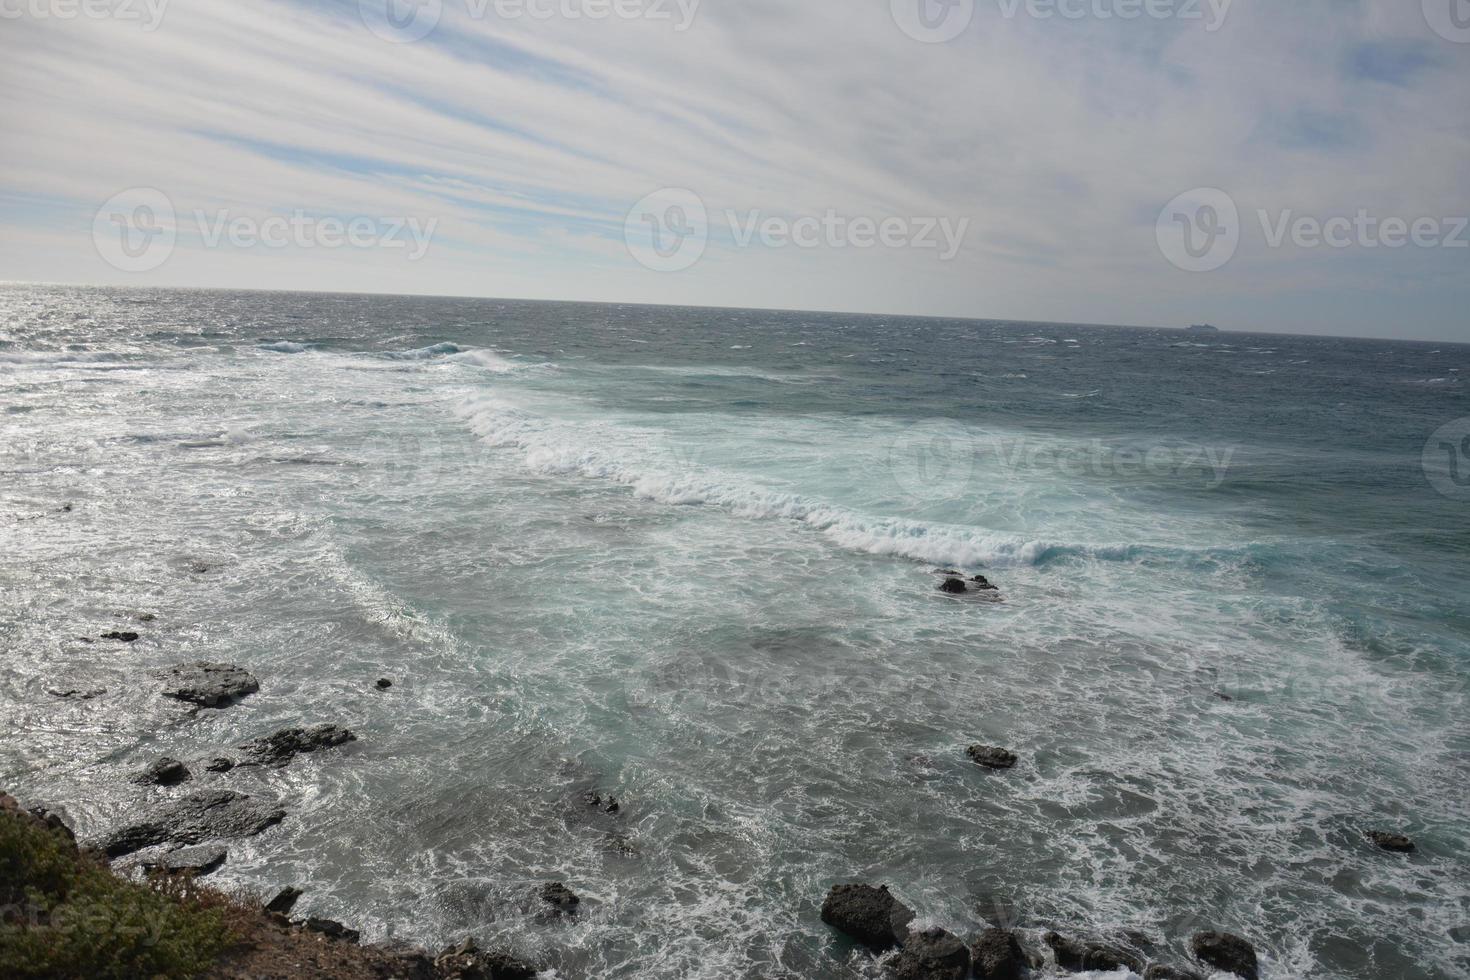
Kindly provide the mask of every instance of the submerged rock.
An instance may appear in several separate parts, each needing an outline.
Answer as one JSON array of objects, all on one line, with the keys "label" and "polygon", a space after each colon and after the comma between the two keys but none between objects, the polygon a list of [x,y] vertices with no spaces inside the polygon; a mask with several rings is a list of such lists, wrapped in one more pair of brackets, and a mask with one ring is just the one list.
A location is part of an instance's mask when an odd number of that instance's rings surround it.
[{"label": "submerged rock", "polygon": [[993,928],[986,930],[973,944],[970,951],[975,975],[979,980],[1020,980],[1028,964],[1028,960],[1015,935],[1007,929]]},{"label": "submerged rock", "polygon": [[1402,834],[1380,831],[1367,831],[1366,836],[1371,842],[1381,849],[1393,852],[1404,853],[1416,851],[1416,846],[1412,839]]},{"label": "submerged rock", "polygon": [[1018,763],[1018,757],[1013,753],[1003,748],[983,745],[972,745],[967,750],[967,756],[975,763],[984,767],[997,770],[1004,770],[1013,768]]},{"label": "submerged rock", "polygon": [[137,641],[140,637],[139,633],[131,631],[110,631],[101,634],[99,638],[114,640],[126,643],[131,643]]},{"label": "submerged rock", "polygon": [[970,579],[971,583],[975,584],[978,590],[983,591],[998,591],[998,587],[994,585],[983,575],[977,575]]},{"label": "submerged rock", "polygon": [[228,852],[225,847],[217,845],[199,845],[175,849],[155,858],[143,862],[144,870],[168,873],[192,872],[196,877],[207,875],[217,869],[226,861]]},{"label": "submerged rock", "polygon": [[595,791],[586,791],[581,798],[586,805],[605,813],[612,814],[617,813],[620,809],[620,804],[616,797],[609,795],[605,797],[600,793]]},{"label": "submerged rock", "polygon": [[298,727],[283,729],[262,738],[243,743],[239,747],[249,753],[249,758],[245,764],[282,766],[288,763],[298,754],[307,753],[355,741],[357,736],[349,730],[332,724],[324,724],[306,728]]},{"label": "submerged rock", "polygon": [[79,689],[48,689],[47,693],[62,699],[77,701],[88,701],[106,694],[105,688],[83,690]]},{"label": "submerged rock", "polygon": [[571,914],[576,912],[581,899],[569,888],[561,882],[555,882],[544,885],[539,894],[540,899],[549,906],[557,914]]},{"label": "submerged rock", "polygon": [[207,771],[219,773],[227,772],[234,768],[236,764],[234,760],[226,757],[215,757],[208,762],[205,767]]},{"label": "submerged rock", "polygon": [[209,839],[226,839],[252,836],[281,821],[286,815],[284,810],[232,791],[215,790],[194,794],[162,804],[148,812],[142,821],[115,831],[103,839],[100,846],[108,857],[122,856],[152,845],[164,843],[196,844]]},{"label": "submerged rock", "polygon": [[958,578],[948,578],[937,587],[939,591],[949,594],[964,594],[968,592],[968,587],[964,581]]},{"label": "submerged rock", "polygon": [[142,772],[132,777],[131,781],[136,784],[145,785],[172,786],[191,778],[191,773],[181,761],[168,757],[162,757]]},{"label": "submerged rock", "polygon": [[1054,932],[1047,932],[1043,938],[1045,943],[1054,951],[1058,966],[1069,971],[1114,971],[1123,966],[1136,973],[1142,973],[1143,962],[1131,953],[1114,947],[1071,939]]},{"label": "submerged rock", "polygon": [[1259,980],[1259,970],[1257,956],[1251,944],[1241,937],[1222,932],[1208,931],[1195,934],[1190,941],[1190,949],[1200,961],[1216,969],[1231,973],[1248,980]]},{"label": "submerged rock", "polygon": [[969,975],[971,962],[969,950],[958,938],[941,928],[934,927],[910,933],[897,959],[890,967],[892,974],[899,980],[964,980]]},{"label": "submerged rock", "polygon": [[821,918],[824,923],[844,933],[873,950],[881,952],[900,944],[916,914],[891,895],[886,885],[877,887],[859,883],[836,885],[830,890],[821,908]]},{"label": "submerged rock", "polygon": [[376,681],[376,688],[379,690],[386,690],[392,687],[394,683],[389,679],[385,678],[381,678]]},{"label": "submerged rock", "polygon": [[201,661],[167,668],[160,675],[164,681],[164,696],[207,707],[224,707],[260,689],[257,680],[243,669],[233,665],[203,662]]}]

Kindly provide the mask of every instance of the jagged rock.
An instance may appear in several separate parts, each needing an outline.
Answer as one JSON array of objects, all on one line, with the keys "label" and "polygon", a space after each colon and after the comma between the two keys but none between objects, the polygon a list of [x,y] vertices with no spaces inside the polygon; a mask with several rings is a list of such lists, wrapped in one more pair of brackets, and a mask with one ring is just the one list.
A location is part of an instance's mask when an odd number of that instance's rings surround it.
[{"label": "jagged rock", "polygon": [[215,757],[208,762],[205,767],[207,771],[219,773],[227,772],[234,768],[236,764],[234,760],[226,757]]},{"label": "jagged rock", "polygon": [[1195,972],[1160,964],[1151,964],[1143,974],[1144,980],[1204,980],[1201,976]]},{"label": "jagged rock", "polygon": [[289,915],[296,903],[303,893],[300,889],[288,886],[281,889],[262,908],[267,912],[282,915]]},{"label": "jagged rock", "polygon": [[1190,949],[1200,961],[1217,969],[1232,973],[1247,980],[1259,980],[1259,967],[1255,950],[1248,941],[1232,934],[1214,931],[1206,931],[1194,935],[1190,942]]},{"label": "jagged rock", "polygon": [[285,810],[232,791],[216,790],[194,794],[162,804],[147,813],[143,821],[117,830],[101,840],[101,848],[108,857],[118,857],[152,845],[164,843],[196,844],[209,839],[226,839],[252,836],[285,818]]},{"label": "jagged rock", "polygon": [[204,876],[214,871],[226,861],[228,850],[220,845],[200,845],[172,850],[158,857],[143,862],[144,870],[168,873],[193,872],[196,877]]},{"label": "jagged rock", "polygon": [[560,881],[546,884],[540,891],[540,899],[552,908],[556,914],[571,914],[576,912],[581,899],[569,888]]},{"label": "jagged rock", "polygon": [[983,575],[975,575],[969,581],[975,585],[979,591],[998,591],[998,587],[994,585]]},{"label": "jagged rock", "polygon": [[969,975],[971,962],[970,953],[962,941],[942,928],[934,927],[910,933],[897,959],[890,968],[897,980],[964,980]]},{"label": "jagged rock", "polygon": [[1028,964],[1028,960],[1015,935],[1007,929],[993,928],[986,930],[971,946],[971,956],[976,980],[1020,980]]},{"label": "jagged rock", "polygon": [[984,767],[997,770],[1004,770],[1012,768],[1017,764],[1018,758],[1015,754],[1003,748],[983,745],[972,745],[967,750],[967,756],[975,763]]},{"label": "jagged rock", "polygon": [[963,579],[955,578],[948,578],[937,587],[939,591],[949,594],[964,594],[968,592],[968,587]]},{"label": "jagged rock", "polygon": [[392,687],[394,683],[389,679],[385,678],[381,678],[375,682],[378,690],[386,690]]},{"label": "jagged rock", "polygon": [[461,943],[444,951],[434,962],[435,969],[444,980],[532,980],[538,972],[537,968],[518,959],[506,951],[481,951],[473,939],[466,939]]},{"label": "jagged rock", "polygon": [[145,770],[132,778],[131,782],[141,785],[173,786],[191,778],[191,774],[183,763],[173,758],[163,757],[156,761]]},{"label": "jagged rock", "polygon": [[164,696],[207,707],[224,707],[260,689],[257,680],[243,669],[233,665],[202,662],[202,661],[167,668],[161,675],[165,683]]},{"label": "jagged rock", "polygon": [[1367,831],[1366,836],[1372,843],[1384,850],[1401,853],[1415,852],[1416,846],[1412,839],[1402,834],[1380,831]]},{"label": "jagged rock", "polygon": [[306,728],[289,728],[280,730],[270,735],[239,745],[251,755],[245,764],[283,766],[300,753],[308,753],[354,741],[356,737],[350,730],[331,724],[325,724]]},{"label": "jagged rock", "polygon": [[311,917],[305,920],[303,924],[306,929],[322,934],[332,939],[354,944],[358,943],[360,939],[360,932],[345,926],[337,921],[323,918]]},{"label": "jagged rock", "polygon": [[110,631],[101,634],[99,638],[114,640],[126,643],[130,643],[134,642],[140,638],[140,634],[132,631]]},{"label": "jagged rock", "polygon": [[881,952],[899,944],[905,936],[909,925],[916,916],[913,911],[893,897],[886,886],[875,887],[861,883],[835,885],[825,898],[821,911],[821,918],[824,923],[846,934],[871,949]]},{"label": "jagged rock", "polygon": [[1047,932],[1043,938],[1045,943],[1054,951],[1058,966],[1069,971],[1113,971],[1123,966],[1136,973],[1142,973],[1143,962],[1132,954],[1117,948],[1070,939],[1055,932]]}]

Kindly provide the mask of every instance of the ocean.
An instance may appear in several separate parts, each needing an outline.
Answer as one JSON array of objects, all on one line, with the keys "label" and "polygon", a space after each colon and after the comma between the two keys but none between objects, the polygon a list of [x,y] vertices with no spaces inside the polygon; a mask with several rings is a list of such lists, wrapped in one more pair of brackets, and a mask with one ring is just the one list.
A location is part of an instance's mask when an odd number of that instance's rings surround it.
[{"label": "ocean", "polygon": [[[988,922],[1112,938],[1166,962],[1186,963],[1189,934],[1218,927],[1251,939],[1270,978],[1452,978],[1470,974],[1470,714],[1470,422],[1470,346],[991,321],[465,299],[9,285],[0,288],[0,647],[0,790],[61,808],[84,838],[102,834],[159,793],[126,778],[162,754],[188,762],[195,781],[279,801],[290,816],[265,834],[235,843],[212,882],[231,887],[303,887],[299,910],[362,928],[365,940],[506,943],[570,978],[880,977],[882,966],[821,923],[817,909],[831,884],[885,882],[928,923],[971,935]],[[196,762],[288,724],[346,724],[359,741],[276,768],[206,774]],[[200,658],[245,666],[262,688],[233,707],[190,715],[158,694],[155,669]],[[529,898],[546,881],[566,881],[583,899],[574,919],[548,920]],[[1008,747],[1021,758],[1013,771],[983,771],[964,756],[975,742]],[[944,571],[987,575],[998,593],[941,594]],[[1368,828],[1409,833],[1418,851],[1391,855],[1365,842]],[[96,639],[124,626],[142,635],[130,645]]]}]

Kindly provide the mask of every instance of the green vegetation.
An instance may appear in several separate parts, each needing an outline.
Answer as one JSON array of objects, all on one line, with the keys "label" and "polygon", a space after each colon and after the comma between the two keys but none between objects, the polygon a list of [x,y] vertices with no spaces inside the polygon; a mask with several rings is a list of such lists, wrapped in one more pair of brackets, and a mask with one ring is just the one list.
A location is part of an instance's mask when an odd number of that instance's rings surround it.
[{"label": "green vegetation", "polygon": [[21,813],[7,809],[0,814],[0,977],[93,980],[192,977],[206,970],[232,941],[229,907],[221,897],[197,888],[189,878],[165,878],[139,884],[115,876],[100,860],[80,852],[63,832],[51,829]]}]

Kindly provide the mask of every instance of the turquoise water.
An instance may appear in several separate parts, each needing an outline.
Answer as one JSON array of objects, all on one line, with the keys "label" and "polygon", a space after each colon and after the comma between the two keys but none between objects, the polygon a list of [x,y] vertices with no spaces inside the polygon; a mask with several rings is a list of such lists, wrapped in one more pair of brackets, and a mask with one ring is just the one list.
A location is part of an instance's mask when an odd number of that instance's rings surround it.
[{"label": "turquoise water", "polygon": [[[997,916],[1026,930],[1146,934],[1169,963],[1195,928],[1225,928],[1255,941],[1270,977],[1458,977],[1470,969],[1466,679],[1470,674],[1470,471],[1432,433],[1470,415],[1470,347],[1018,323],[468,300],[12,286],[0,289],[0,507],[4,520],[0,773],[17,796],[61,805],[83,833],[101,833],[147,796],[125,777],[162,753],[192,761],[288,723],[346,723],[360,742],[277,770],[195,778],[280,800],[293,814],[279,829],[233,847],[221,883],[308,888],[299,909],[361,926],[367,938],[506,940],[570,977],[876,977],[879,969],[817,920],[821,895],[838,880],[887,881],[926,921],[966,933]],[[147,669],[197,657],[246,665],[263,687],[239,706],[189,719],[155,694]],[[566,880],[585,900],[575,923],[542,922],[527,896],[547,880]],[[940,568],[986,573],[1001,599],[937,594]],[[1010,746],[1023,760],[1010,774],[980,772],[962,754],[975,741]],[[79,642],[144,611],[158,616],[130,648]],[[1404,830],[1420,844],[1409,858],[1372,850],[1362,828]],[[579,799],[594,788],[621,800],[616,816],[588,810]],[[108,691],[82,704],[47,695],[55,687]]]}]

